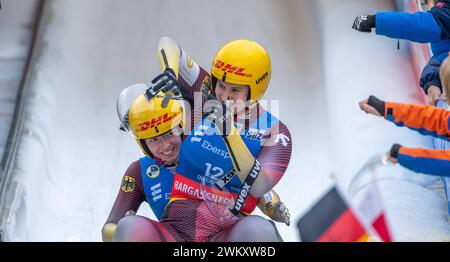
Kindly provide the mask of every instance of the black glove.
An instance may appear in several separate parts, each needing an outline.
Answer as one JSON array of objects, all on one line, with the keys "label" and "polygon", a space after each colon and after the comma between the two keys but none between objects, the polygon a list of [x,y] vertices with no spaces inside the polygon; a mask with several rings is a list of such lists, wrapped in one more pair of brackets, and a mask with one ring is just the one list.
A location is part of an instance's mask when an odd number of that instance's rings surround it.
[{"label": "black glove", "polygon": [[182,95],[179,89],[179,85],[174,72],[172,69],[168,68],[164,72],[160,74],[151,81],[152,85],[146,92],[147,98],[150,99],[155,96],[161,91],[165,93],[169,91],[172,91],[174,96],[179,99]]},{"label": "black glove", "polygon": [[368,101],[368,105],[374,107],[383,118],[385,115],[385,102],[372,95],[370,95]]},{"label": "black glove", "polygon": [[208,120],[214,123],[219,134],[220,135],[225,136],[229,134],[231,129],[231,125],[233,124],[231,112],[228,107],[214,96],[211,94],[207,96],[207,100],[204,106],[204,112],[203,118]]},{"label": "black glove", "polygon": [[389,153],[390,157],[397,159],[398,157],[399,151],[402,146],[399,144],[393,144],[391,148]]},{"label": "black glove", "polygon": [[352,28],[361,32],[368,32],[368,33],[372,32],[372,28],[375,28],[376,26],[376,16],[374,15],[361,15],[356,17],[354,22]]}]

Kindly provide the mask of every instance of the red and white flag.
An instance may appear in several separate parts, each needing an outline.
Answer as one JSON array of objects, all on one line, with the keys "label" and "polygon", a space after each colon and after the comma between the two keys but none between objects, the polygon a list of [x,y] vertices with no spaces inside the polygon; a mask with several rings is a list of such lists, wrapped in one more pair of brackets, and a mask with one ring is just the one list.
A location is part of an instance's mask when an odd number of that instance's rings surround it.
[{"label": "red and white flag", "polygon": [[366,185],[356,196],[351,199],[351,204],[354,211],[365,226],[370,226],[376,233],[382,242],[392,242],[392,238],[386,218],[385,211],[381,194],[378,185],[377,181],[374,179]]}]

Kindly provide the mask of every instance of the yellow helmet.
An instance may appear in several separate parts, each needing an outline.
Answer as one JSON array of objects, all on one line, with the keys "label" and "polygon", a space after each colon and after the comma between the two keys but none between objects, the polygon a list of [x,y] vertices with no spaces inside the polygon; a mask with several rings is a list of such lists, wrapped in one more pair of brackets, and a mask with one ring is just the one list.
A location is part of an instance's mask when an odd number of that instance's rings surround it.
[{"label": "yellow helmet", "polygon": [[177,127],[183,127],[183,109],[180,103],[176,100],[169,97],[165,97],[163,93],[160,93],[149,101],[145,95],[140,95],[132,104],[128,112],[128,121],[130,130],[141,148],[146,155],[150,157],[153,157],[146,144],[145,139],[153,138],[163,134]]},{"label": "yellow helmet", "polygon": [[213,61],[211,72],[213,83],[212,88],[214,90],[217,79],[230,83],[241,85],[246,85],[250,86],[249,100],[260,100],[264,95],[269,83],[271,75],[271,62],[268,53],[256,42],[248,40],[236,40],[228,43],[221,48],[216,55]]}]

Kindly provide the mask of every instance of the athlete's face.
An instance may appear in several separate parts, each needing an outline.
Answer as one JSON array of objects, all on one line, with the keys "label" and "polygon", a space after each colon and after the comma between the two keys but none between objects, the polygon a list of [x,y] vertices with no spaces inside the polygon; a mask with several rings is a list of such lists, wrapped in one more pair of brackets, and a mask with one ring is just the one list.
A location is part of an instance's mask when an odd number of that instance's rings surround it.
[{"label": "athlete's face", "polygon": [[173,164],[177,161],[180,150],[182,140],[181,137],[181,133],[177,130],[172,130],[164,134],[155,138],[147,139],[145,141],[151,153],[156,157],[162,160],[166,164]]},{"label": "athlete's face", "polygon": [[223,102],[230,100],[235,103],[239,102],[244,103],[248,100],[247,99],[249,92],[249,87],[250,86],[233,84],[225,82],[218,80],[216,84],[215,91],[216,97]]}]

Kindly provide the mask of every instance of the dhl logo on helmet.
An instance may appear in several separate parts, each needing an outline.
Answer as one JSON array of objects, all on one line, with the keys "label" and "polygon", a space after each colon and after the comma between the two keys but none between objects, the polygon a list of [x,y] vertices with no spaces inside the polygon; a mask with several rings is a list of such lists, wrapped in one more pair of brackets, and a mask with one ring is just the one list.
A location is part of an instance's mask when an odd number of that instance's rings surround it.
[{"label": "dhl logo on helmet", "polygon": [[254,76],[251,74],[247,74],[243,71],[245,71],[245,68],[238,67],[230,64],[226,64],[222,61],[220,60],[216,60],[214,67],[228,73],[233,73],[233,74],[245,77],[249,77],[250,78]]},{"label": "dhl logo on helmet", "polygon": [[175,113],[169,116],[168,112],[163,115],[161,115],[154,118],[150,121],[146,121],[139,124],[138,127],[138,132],[142,132],[148,130],[149,128],[153,128],[167,122],[172,120],[173,119],[179,114]]},{"label": "dhl logo on helmet", "polygon": [[157,118],[153,118],[151,121],[151,125],[150,128],[152,128],[163,123],[165,123],[171,120],[177,116],[177,113],[175,113],[170,116],[166,113],[162,116],[158,116]]}]

